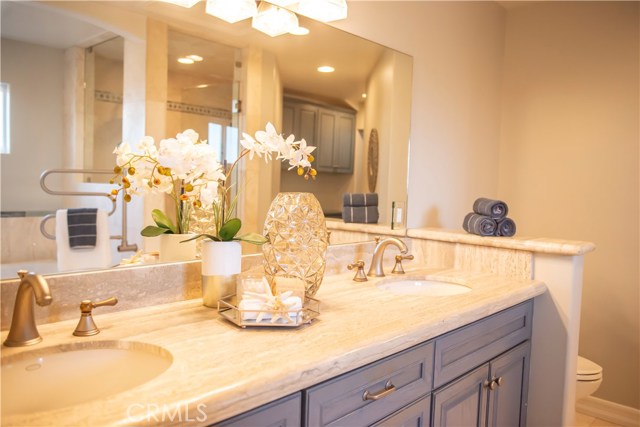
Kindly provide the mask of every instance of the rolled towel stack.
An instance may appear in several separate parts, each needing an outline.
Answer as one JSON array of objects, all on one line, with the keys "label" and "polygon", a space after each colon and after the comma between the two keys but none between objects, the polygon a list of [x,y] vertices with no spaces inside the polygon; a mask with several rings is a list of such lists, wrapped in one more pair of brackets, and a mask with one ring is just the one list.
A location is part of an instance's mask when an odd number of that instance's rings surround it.
[{"label": "rolled towel stack", "polygon": [[516,229],[515,221],[507,217],[508,212],[508,208],[507,204],[499,200],[484,198],[478,198],[473,205],[473,212],[468,213],[463,220],[463,227],[466,232],[483,236],[503,236],[510,237],[515,235]]},{"label": "rolled towel stack", "polygon": [[378,193],[344,193],[343,198],[342,219],[348,223],[377,223],[379,218],[378,203]]}]

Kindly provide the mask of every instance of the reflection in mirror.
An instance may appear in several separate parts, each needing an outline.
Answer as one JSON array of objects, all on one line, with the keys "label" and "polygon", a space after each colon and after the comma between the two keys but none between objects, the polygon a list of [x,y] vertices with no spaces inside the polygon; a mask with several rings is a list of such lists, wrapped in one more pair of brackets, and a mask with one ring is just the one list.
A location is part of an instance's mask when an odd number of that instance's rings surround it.
[{"label": "reflection in mirror", "polygon": [[[9,156],[2,154],[2,278],[14,277],[16,268],[37,261],[55,261],[55,243],[43,238],[39,230],[40,216],[63,208],[93,206],[109,210],[95,201],[48,196],[39,187],[38,178],[43,169],[80,167],[112,168],[112,148],[128,135],[132,143],[144,133],[165,138],[192,127],[218,148],[219,154],[235,160],[239,132],[253,133],[271,120],[282,133],[296,133],[319,146],[315,165],[320,171],[316,182],[295,181],[279,164],[268,165],[254,160],[240,168],[248,183],[238,211],[248,231],[259,231],[270,202],[278,191],[312,191],[328,214],[340,212],[342,192],[368,192],[367,162],[368,138],[374,128],[379,134],[379,170],[376,190],[380,197],[380,224],[390,224],[391,200],[406,201],[406,187],[410,106],[411,57],[302,17],[300,23],[311,30],[308,36],[285,35],[273,39],[251,28],[249,20],[230,25],[204,13],[204,1],[189,9],[158,2],[113,2],[85,1],[46,3],[2,1],[2,82],[11,78],[12,109],[11,130],[16,149]],[[302,105],[322,118],[324,113],[351,115],[349,149],[340,151],[341,144],[327,148],[317,136],[332,120],[319,121],[314,130],[304,129],[291,108]],[[106,94],[77,90],[78,69],[91,68],[91,64],[77,66],[79,59],[85,60],[92,45],[93,65],[108,64],[108,84],[101,89],[97,73],[94,80],[95,89]],[[138,235],[143,219],[143,200],[134,200],[130,213],[129,239],[144,244]],[[50,187],[110,188],[96,176],[71,178],[71,182],[52,182]],[[157,67],[143,64],[157,63],[159,51],[165,53],[166,82],[159,98]],[[124,63],[101,50],[113,42],[124,44]],[[198,48],[208,60],[188,65],[177,63],[177,55],[197,54]],[[152,31],[165,25],[166,45],[139,29]],[[69,100],[93,105],[83,117],[70,107]],[[120,90],[115,87],[118,64],[125,72]],[[335,73],[321,74],[315,70],[320,65],[334,65]],[[110,218],[110,234],[119,234],[119,218]],[[52,31],[37,39],[36,28]],[[114,263],[133,254],[114,254]],[[89,100],[77,101],[85,92]],[[346,153],[346,167],[339,166]],[[4,215],[24,215],[20,218],[8,218]],[[39,274],[52,272],[38,267]],[[82,117],[81,126],[72,120]],[[94,25],[105,21],[104,29]],[[113,16],[107,23],[102,17]]]}]

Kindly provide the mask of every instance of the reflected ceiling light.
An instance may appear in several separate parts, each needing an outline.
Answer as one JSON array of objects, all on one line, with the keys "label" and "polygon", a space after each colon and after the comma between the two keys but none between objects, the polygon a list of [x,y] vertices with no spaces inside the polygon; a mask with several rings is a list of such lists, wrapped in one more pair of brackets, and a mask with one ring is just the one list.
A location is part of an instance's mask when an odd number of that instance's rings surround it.
[{"label": "reflected ceiling light", "polygon": [[335,68],[331,66],[321,66],[317,68],[317,71],[324,73],[330,73],[335,71]]},{"label": "reflected ceiling light", "polygon": [[304,27],[300,26],[298,26],[298,27],[288,32],[291,34],[294,35],[308,35],[310,32],[310,30]]},{"label": "reflected ceiling light", "polygon": [[192,55],[187,55],[186,58],[190,59],[196,62],[199,62],[203,61],[203,57],[199,56],[200,55],[190,54]]},{"label": "reflected ceiling light", "polygon": [[281,7],[262,1],[258,7],[258,12],[253,18],[252,23],[252,27],[272,37],[288,33],[298,27],[298,19],[295,13]]},{"label": "reflected ceiling light", "polygon": [[164,2],[173,4],[184,7],[189,8],[193,6],[201,0],[160,0]]},{"label": "reflected ceiling light", "polygon": [[363,99],[366,99],[367,98],[367,94],[366,93],[362,93],[362,95],[361,95]]},{"label": "reflected ceiling light", "polygon": [[253,0],[207,0],[205,12],[216,17],[224,20],[230,23],[234,23],[248,18],[254,16],[257,12],[256,2]]},{"label": "reflected ceiling light", "polygon": [[178,62],[182,64],[193,64],[195,61],[192,59],[185,57],[181,57],[177,59]]},{"label": "reflected ceiling light", "polygon": [[296,12],[300,14],[322,22],[329,22],[346,18],[348,9],[346,0],[300,0]]}]

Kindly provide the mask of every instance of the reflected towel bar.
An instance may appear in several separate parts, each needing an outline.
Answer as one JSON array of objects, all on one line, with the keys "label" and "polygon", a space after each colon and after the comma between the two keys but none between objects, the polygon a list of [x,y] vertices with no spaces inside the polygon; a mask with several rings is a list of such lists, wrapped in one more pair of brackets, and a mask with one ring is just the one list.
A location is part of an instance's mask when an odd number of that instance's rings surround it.
[{"label": "reflected towel bar", "polygon": [[[43,172],[40,177],[40,185],[44,192],[52,195],[73,196],[98,196],[107,197],[112,203],[112,208],[108,215],[110,216],[116,211],[117,205],[116,199],[111,193],[97,192],[65,191],[53,190],[47,187],[45,181],[47,176],[51,174],[71,174],[76,173],[105,174],[114,175],[113,170],[108,170],[102,169],[98,170],[82,169],[48,169]],[[122,201],[122,235],[110,236],[111,240],[121,240],[121,244],[116,248],[120,252],[126,252],[130,251],[135,252],[139,249],[136,243],[130,245],[127,241],[127,209],[126,202]],[[45,226],[46,222],[51,219],[55,218],[55,214],[48,214],[43,217],[40,224],[40,231],[46,238],[55,240],[55,236],[47,232]]]}]

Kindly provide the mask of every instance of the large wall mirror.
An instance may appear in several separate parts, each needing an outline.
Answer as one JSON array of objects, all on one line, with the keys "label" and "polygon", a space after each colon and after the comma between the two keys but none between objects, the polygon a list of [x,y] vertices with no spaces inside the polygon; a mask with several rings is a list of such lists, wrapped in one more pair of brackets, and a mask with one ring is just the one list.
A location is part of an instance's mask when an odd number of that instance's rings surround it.
[{"label": "large wall mirror", "polygon": [[[339,216],[344,192],[368,192],[368,147],[370,134],[375,129],[379,139],[377,187],[380,198],[380,223],[389,225],[392,201],[406,201],[412,60],[409,56],[301,16],[300,23],[311,31],[305,36],[286,35],[272,38],[251,28],[249,20],[232,25],[204,13],[204,1],[189,9],[162,2],[132,1],[20,2],[2,1],[2,83],[9,83],[11,99],[11,152],[2,155],[2,278],[14,278],[18,267],[32,268],[38,272],[55,273],[55,242],[44,238],[39,230],[41,217],[58,209],[92,203],[91,207],[110,209],[109,201],[53,196],[42,192],[38,178],[45,169],[78,167],[93,169],[109,168],[114,160],[111,150],[137,126],[156,125],[156,134],[169,136],[190,127],[219,148],[221,155],[234,156],[240,132],[254,132],[271,120],[284,134],[301,128],[290,123],[288,106],[308,105],[329,111],[348,111],[354,116],[351,169],[328,165],[312,183],[294,179],[286,169],[274,164],[258,172],[239,212],[245,224],[257,232],[270,202],[278,191],[309,191],[315,193],[327,215]],[[157,55],[162,48],[166,70],[162,113],[150,108],[149,89],[159,76],[144,70],[144,49]],[[107,188],[104,176],[86,174],[71,178],[51,177],[50,187],[64,186],[67,178],[88,188]],[[132,115],[127,103],[132,91],[147,97],[143,115]],[[191,54],[202,56],[204,61],[191,65],[178,64],[177,57]],[[146,36],[150,27],[166,29],[164,42]],[[129,239],[145,247],[137,227],[129,227]],[[334,73],[322,74],[316,70],[319,65],[333,65]],[[83,108],[81,117],[69,109],[70,99]],[[133,79],[126,73],[135,74],[145,87],[131,87]],[[131,207],[129,217],[143,216],[143,208]],[[139,48],[127,51],[128,42]],[[115,254],[125,258],[133,253]]]}]

